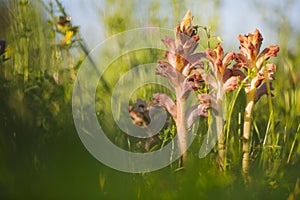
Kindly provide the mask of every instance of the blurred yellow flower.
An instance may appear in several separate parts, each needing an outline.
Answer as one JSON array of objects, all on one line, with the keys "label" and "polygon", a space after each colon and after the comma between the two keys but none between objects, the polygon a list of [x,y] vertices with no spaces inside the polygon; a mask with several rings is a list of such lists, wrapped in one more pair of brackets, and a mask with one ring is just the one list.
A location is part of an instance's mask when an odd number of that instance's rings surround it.
[{"label": "blurred yellow flower", "polygon": [[70,45],[72,42],[72,38],[74,35],[74,31],[68,30],[70,31],[66,31],[65,36],[62,40],[61,38],[61,44],[66,45]]}]

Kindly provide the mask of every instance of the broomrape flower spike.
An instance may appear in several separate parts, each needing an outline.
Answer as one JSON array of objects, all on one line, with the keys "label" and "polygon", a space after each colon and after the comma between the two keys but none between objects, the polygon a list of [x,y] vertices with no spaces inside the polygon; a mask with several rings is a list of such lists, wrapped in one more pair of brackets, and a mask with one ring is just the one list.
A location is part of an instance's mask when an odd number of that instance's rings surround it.
[{"label": "broomrape flower spike", "polygon": [[276,64],[264,64],[270,57],[276,57],[279,50],[279,46],[269,46],[260,53],[260,49],[262,44],[263,38],[261,34],[257,28],[253,34],[243,35],[245,36],[239,35],[238,38],[240,42],[240,53],[236,53],[236,63],[235,68],[243,68],[247,71],[248,75],[247,81],[245,85],[245,89],[247,97],[247,100],[244,117],[243,138],[243,151],[242,168],[243,174],[247,176],[249,169],[249,149],[250,147],[249,142],[250,134],[250,130],[252,111],[255,104],[260,98],[263,94],[268,94],[268,83],[270,90],[274,90],[270,82],[270,81],[274,80],[273,74],[275,73],[276,69]]},{"label": "broomrape flower spike", "polygon": [[193,106],[187,113],[186,110],[186,101],[191,91],[200,89],[199,88],[198,84],[203,81],[201,74],[196,69],[204,65],[200,59],[205,57],[205,53],[194,53],[194,52],[198,45],[199,37],[193,25],[193,18],[188,10],[185,16],[179,24],[175,28],[174,33],[175,37],[166,36],[162,41],[165,45],[167,49],[166,53],[164,57],[167,60],[158,61],[158,67],[155,73],[168,78],[171,84],[175,89],[176,97],[175,101],[165,94],[154,94],[153,99],[156,105],[164,107],[170,114],[175,122],[178,136],[178,144],[179,150],[182,156],[181,166],[186,157],[185,153],[187,144],[186,137],[187,132],[195,120],[196,116],[207,116],[207,107],[203,105],[202,106],[198,105]]},{"label": "broomrape flower spike", "polygon": [[[238,80],[241,78],[245,78],[243,74],[240,70],[236,70],[227,68],[235,58],[235,54],[234,52],[230,52],[223,55],[223,49],[221,45],[219,43],[214,50],[212,50],[208,48],[206,50],[207,59],[210,61],[209,64],[217,81],[218,85],[219,86],[214,89],[219,89],[221,93],[221,91],[223,91],[227,92],[235,89],[238,88]],[[223,95],[220,95],[221,99]]]},{"label": "broomrape flower spike", "polygon": [[[165,56],[166,60],[158,61],[158,67],[155,73],[167,77],[174,88],[175,88],[176,96],[175,102],[165,94],[155,94],[152,101],[156,102],[156,105],[164,107],[170,114],[174,120],[176,125],[178,136],[178,146],[181,153],[183,155],[182,160],[184,161],[186,154],[183,153],[186,149],[186,135],[188,130],[199,116],[208,117],[208,108],[212,108],[220,111],[222,107],[222,101],[224,93],[238,88],[238,80],[245,77],[243,73],[238,69],[227,69],[235,57],[235,53],[231,52],[224,55],[222,46],[219,43],[214,50],[208,48],[205,53],[193,53],[198,45],[199,37],[196,33],[195,27],[192,22],[193,20],[188,10],[183,20],[174,28],[175,38],[167,36],[162,40],[167,48]],[[216,132],[218,135],[218,142],[220,162],[222,166],[225,158],[225,144],[223,130],[223,118],[222,113],[216,113],[214,125],[217,127]],[[199,104],[193,106],[185,113],[185,103],[191,91],[197,91],[201,89],[200,84],[205,82],[210,84],[212,92],[209,94],[198,94]],[[205,72],[202,57],[208,60],[212,73]]]},{"label": "broomrape flower spike", "polygon": [[[205,98],[210,99],[210,107],[215,108],[214,110],[222,111],[223,105],[223,99],[225,92],[229,92],[239,87],[238,84],[240,79],[242,79],[246,76],[238,69],[232,69],[228,68],[232,62],[235,58],[235,53],[231,52],[224,54],[223,49],[220,43],[213,49],[207,48],[206,51],[206,57],[208,61],[209,72],[205,74],[207,80],[212,80],[214,81],[209,81],[210,85],[210,94],[200,94],[198,97],[200,101],[204,103],[203,96],[208,96]],[[221,169],[225,171],[226,161],[226,150],[225,137],[223,129],[223,112],[219,112],[215,114],[214,119],[212,119],[211,126],[216,127],[216,130],[209,129],[210,134],[216,134],[211,132],[213,131],[217,133],[218,148],[218,152],[219,158],[218,163]],[[199,154],[201,157],[203,156]]]},{"label": "broomrape flower spike", "polygon": [[[209,146],[202,146],[199,153],[199,157],[205,157],[209,152],[218,140],[218,145],[219,163],[221,168],[225,170],[226,162],[225,139],[223,131],[223,116],[222,112],[224,94],[243,86],[247,96],[247,100],[244,117],[243,139],[243,155],[242,168],[243,174],[247,174],[249,166],[249,142],[251,117],[254,104],[259,100],[262,95],[266,94],[274,89],[270,81],[274,80],[273,74],[276,72],[276,65],[272,63],[265,63],[269,58],[277,56],[279,49],[278,45],[273,46],[269,46],[260,52],[263,38],[260,32],[256,29],[253,34],[243,35],[239,35],[238,38],[240,42],[239,53],[231,52],[224,54],[223,49],[220,43],[213,49],[207,48],[205,53],[194,53],[198,45],[199,37],[196,30],[199,26],[193,26],[193,18],[188,10],[185,16],[179,24],[174,29],[174,37],[166,36],[162,41],[165,45],[167,49],[163,60],[158,61],[158,66],[155,73],[166,77],[175,89],[175,100],[165,94],[154,94],[152,100],[151,106],[157,106],[164,107],[173,119],[175,123],[178,136],[178,146],[181,156],[181,166],[186,159],[187,133],[192,125],[199,116],[208,117],[208,109],[211,108],[214,113],[214,117],[210,121],[207,139],[211,139]],[[202,88],[204,82],[207,87],[203,93],[198,95],[199,103],[193,106],[186,112],[186,101],[192,91],[199,92]],[[207,60],[207,65],[204,64],[203,60]],[[218,137],[210,136],[216,133]],[[231,67],[233,60],[236,63]]]}]

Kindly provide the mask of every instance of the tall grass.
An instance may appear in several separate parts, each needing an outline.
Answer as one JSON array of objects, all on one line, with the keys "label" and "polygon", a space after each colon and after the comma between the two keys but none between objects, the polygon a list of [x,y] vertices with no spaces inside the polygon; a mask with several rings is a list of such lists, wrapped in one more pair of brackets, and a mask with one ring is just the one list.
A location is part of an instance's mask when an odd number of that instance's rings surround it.
[{"label": "tall grass", "polygon": [[[280,199],[295,199],[299,198],[300,134],[300,106],[298,102],[300,98],[299,71],[297,67],[300,63],[299,38],[295,41],[298,48],[290,52],[285,39],[280,40],[281,52],[275,61],[278,67],[274,84],[274,97],[265,96],[254,106],[250,129],[249,148],[249,180],[245,186],[241,173],[243,124],[246,95],[242,87],[224,96],[223,102],[227,111],[225,114],[224,141],[225,150],[223,172],[216,165],[219,151],[217,145],[208,156],[202,159],[198,159],[198,153],[208,128],[208,119],[199,118],[199,129],[193,144],[188,151],[185,169],[180,171],[176,162],[159,171],[146,174],[127,174],[115,171],[97,162],[86,151],[77,136],[72,119],[70,96],[74,79],[82,61],[87,56],[88,50],[83,43],[85,35],[81,36],[80,31],[75,34],[70,45],[61,44],[61,39],[65,38],[65,32],[58,32],[55,26],[61,16],[68,17],[67,9],[58,1],[50,3],[12,0],[8,2],[9,25],[4,34],[11,50],[10,59],[0,64],[0,163],[0,197],[16,199],[20,198],[29,199],[45,197],[54,198],[86,197],[87,193],[93,198],[167,199],[204,198],[241,199],[239,198],[263,199],[267,193],[269,198]],[[127,54],[115,60],[104,74],[96,95],[96,108],[99,121],[112,141],[123,149],[139,152],[145,152],[140,147],[141,142],[135,138],[126,136],[121,130],[115,128],[110,108],[111,91],[121,75],[138,64],[159,60],[165,52],[147,49]],[[108,12],[102,15],[107,36],[135,27],[135,19],[131,17],[134,12],[134,3],[124,7],[116,1],[107,1]],[[149,85],[140,89],[132,96],[132,103],[138,98],[150,101],[153,93],[162,92],[169,93],[166,89]],[[159,149],[165,144],[173,140],[174,122],[160,133],[160,141],[149,151]],[[206,33],[199,29],[204,47],[208,40],[213,47],[218,42],[217,38],[206,39]],[[159,26],[167,25],[167,17],[161,20],[152,14],[151,21]],[[172,1],[173,15],[183,16],[180,5]],[[162,9],[158,3],[152,7],[158,10]],[[180,18],[174,17],[174,21],[178,22]],[[109,50],[103,54],[109,56]],[[198,14],[194,12],[196,21]],[[222,22],[215,22],[216,26]],[[123,48],[121,43],[118,48]]]}]

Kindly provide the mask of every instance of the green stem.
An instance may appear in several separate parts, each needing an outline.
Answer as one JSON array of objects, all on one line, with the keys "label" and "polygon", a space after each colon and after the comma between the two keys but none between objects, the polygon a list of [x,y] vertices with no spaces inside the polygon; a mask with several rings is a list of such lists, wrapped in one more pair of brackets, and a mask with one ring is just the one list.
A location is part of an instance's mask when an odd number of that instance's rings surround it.
[{"label": "green stem", "polygon": [[[23,20],[23,31],[22,29],[24,36],[24,44],[23,53],[24,51],[23,58],[23,73],[24,83],[27,83],[28,81],[29,71],[28,69],[29,65],[28,60],[29,62],[29,39],[30,41],[28,34],[28,25],[26,20],[22,19]],[[22,17],[27,18],[27,4],[23,4],[25,5],[22,5]]]},{"label": "green stem", "polygon": [[294,138],[292,145],[290,149],[287,161],[287,163],[290,163],[291,158],[293,150],[294,150],[295,144],[296,143],[300,128],[300,124],[299,123],[297,130],[297,131]]},{"label": "green stem", "polygon": [[[229,111],[227,112],[228,114],[226,118],[228,119],[226,123],[226,126],[224,131],[226,131],[225,137],[225,141],[228,141],[229,137],[230,130],[231,124],[232,115],[234,107],[236,103],[238,96],[239,95],[241,90],[244,87],[239,87],[239,88],[236,92],[234,98],[233,96],[233,100],[232,100],[230,105],[229,106]],[[225,152],[224,166],[226,166],[226,154]],[[238,135],[240,135],[240,127],[239,125],[238,131]],[[238,122],[240,125],[240,119],[239,117]],[[240,115],[239,116],[240,118]],[[226,171],[226,168],[225,169]]]},{"label": "green stem", "polygon": [[28,62],[29,52],[29,48],[28,46],[29,42],[29,38],[26,37],[25,39],[24,46],[24,59],[23,63],[24,61],[23,69],[24,83],[27,83],[28,81],[29,72],[28,67],[29,63]]},{"label": "green stem", "polygon": [[[274,120],[274,111],[273,109],[272,98],[270,85],[270,81],[268,81],[266,82],[267,86],[267,97],[270,113],[269,122],[270,126],[268,126],[268,129],[270,129],[271,137],[270,145],[278,145],[274,143],[275,141],[275,134],[274,123],[275,125]],[[266,132],[266,136],[268,133],[269,132]]]}]

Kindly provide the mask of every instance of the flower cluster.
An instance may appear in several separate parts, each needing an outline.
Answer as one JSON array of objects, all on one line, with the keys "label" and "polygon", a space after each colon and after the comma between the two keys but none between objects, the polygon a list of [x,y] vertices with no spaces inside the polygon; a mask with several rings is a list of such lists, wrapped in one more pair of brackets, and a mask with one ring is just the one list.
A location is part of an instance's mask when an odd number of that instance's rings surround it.
[{"label": "flower cluster", "polygon": [[[203,63],[200,59],[205,57],[205,53],[194,53],[198,45],[199,38],[193,25],[193,19],[191,16],[190,11],[188,11],[182,21],[176,26],[174,31],[175,35],[174,39],[173,37],[167,36],[162,40],[165,45],[167,49],[165,56],[166,60],[162,61],[158,61],[158,67],[155,73],[167,77],[172,85],[176,90],[176,102],[175,104],[171,98],[164,94],[155,94],[153,97],[153,101],[157,102],[161,106],[165,107],[169,112],[176,122],[178,111],[178,107],[177,103],[181,100],[185,100],[188,96],[191,90],[192,91],[200,89],[199,83],[204,82],[203,78],[197,68],[203,67]],[[207,107],[201,105],[193,108],[197,110],[188,112],[202,116],[207,116]],[[194,116],[190,116],[191,120]]]},{"label": "flower cluster", "polygon": [[[270,81],[274,79],[273,75],[276,70],[276,65],[272,63],[265,63],[271,57],[275,57],[279,51],[279,46],[269,46],[260,52],[260,48],[263,40],[261,33],[256,29],[253,34],[243,35],[237,36],[240,42],[239,53],[232,52],[224,53],[223,49],[220,43],[213,49],[207,48],[205,52],[194,53],[198,46],[199,37],[196,30],[197,26],[193,26],[193,19],[189,10],[183,19],[175,28],[174,33],[174,37],[166,36],[162,41],[165,45],[167,49],[163,60],[158,61],[158,66],[156,70],[156,74],[166,77],[174,88],[176,96],[174,100],[166,94],[154,94],[152,100],[152,106],[157,106],[164,107],[172,117],[175,123],[178,136],[178,145],[182,155],[186,150],[186,136],[187,132],[198,117],[201,116],[207,117],[209,107],[220,112],[222,109],[222,103],[224,94],[240,87],[244,87],[247,97],[247,103],[245,108],[243,137],[248,140],[250,132],[251,115],[254,104],[259,100],[262,95],[267,94],[273,89]],[[222,162],[225,161],[225,139],[223,131],[223,117],[222,113],[215,112],[218,140],[219,155]],[[198,103],[187,109],[185,104],[187,99],[192,91],[198,91]],[[147,125],[141,111],[135,118],[132,114],[137,114],[132,107],[131,115],[134,119],[135,123],[141,123]],[[248,152],[249,146],[250,145],[246,144],[242,147],[244,152]],[[200,92],[204,84],[206,88],[205,93]],[[248,156],[243,156],[246,161]]]},{"label": "flower cluster", "polygon": [[[255,102],[259,100],[259,99],[263,94],[267,94],[267,90],[266,83],[263,83],[263,81],[274,80],[273,74],[276,70],[276,65],[272,63],[273,64],[266,64],[264,68],[264,63],[271,57],[276,57],[279,50],[279,46],[269,46],[260,53],[260,49],[262,44],[263,38],[260,32],[256,29],[253,34],[243,35],[245,36],[239,35],[238,38],[240,42],[240,53],[236,53],[236,63],[234,67],[238,68],[242,68],[248,73],[249,79],[246,85],[246,93],[249,93],[255,89],[255,98]],[[272,85],[270,85],[270,86],[272,90]]]},{"label": "flower cluster", "polygon": [[79,27],[77,26],[73,26],[71,22],[71,17],[69,16],[59,16],[59,18],[56,24],[55,24],[57,32],[63,35],[63,37],[60,41],[62,45],[71,45],[74,41],[74,37],[78,31]]},{"label": "flower cluster", "polygon": [[[279,50],[279,46],[270,46],[266,48],[260,53],[260,49],[263,39],[261,33],[256,29],[253,34],[243,35],[245,36],[239,35],[238,38],[240,42],[240,53],[229,52],[224,55],[222,46],[219,43],[214,50],[207,48],[206,51],[206,58],[208,59],[210,68],[213,73],[206,76],[208,80],[213,80],[209,82],[216,82],[212,86],[213,89],[217,89],[221,91],[228,92],[237,88],[240,86],[242,81],[244,81],[245,90],[247,95],[251,92],[250,91],[254,92],[254,102],[258,101],[262,95],[267,94],[267,85],[265,81],[269,81],[274,80],[273,74],[276,72],[276,65],[273,63],[263,64],[271,57],[276,56]],[[236,63],[231,67],[229,67],[233,60]],[[270,82],[270,90],[273,90],[272,84]],[[203,95],[200,95],[199,100],[203,99]]]}]

